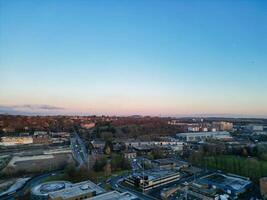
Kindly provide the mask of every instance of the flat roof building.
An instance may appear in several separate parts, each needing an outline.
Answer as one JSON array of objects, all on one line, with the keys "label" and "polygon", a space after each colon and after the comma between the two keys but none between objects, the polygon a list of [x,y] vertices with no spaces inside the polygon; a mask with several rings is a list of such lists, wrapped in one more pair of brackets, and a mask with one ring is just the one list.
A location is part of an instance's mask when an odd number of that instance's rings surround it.
[{"label": "flat roof building", "polygon": [[32,144],[33,142],[33,138],[31,136],[27,136],[19,137],[21,136],[15,137],[17,136],[14,136],[10,137],[1,137],[0,140],[0,145],[7,146],[23,145],[28,144]]},{"label": "flat roof building", "polygon": [[138,200],[139,198],[131,193],[129,192],[125,192],[121,193],[117,191],[113,191],[109,192],[106,193],[102,194],[101,194],[97,196],[86,199],[87,200]]},{"label": "flat roof building", "polygon": [[196,181],[196,184],[203,184],[219,189],[223,191],[227,194],[235,198],[236,198],[241,194],[247,191],[252,185],[252,183],[248,178],[239,176],[232,174],[213,173],[206,176],[202,177]]},{"label": "flat roof building", "polygon": [[221,121],[219,122],[212,122],[212,124],[214,127],[215,128],[218,130],[223,131],[232,131],[233,129],[233,123],[229,122]]},{"label": "flat roof building", "polygon": [[180,170],[178,169],[184,168],[189,166],[187,162],[181,161],[174,158],[165,158],[163,159],[157,159],[152,161],[152,165],[153,163],[154,167],[156,167],[160,169],[175,169]]},{"label": "flat roof building", "polygon": [[264,130],[264,126],[262,125],[252,124],[250,124],[246,126],[246,130],[253,132],[256,131],[263,131]]},{"label": "flat roof building", "polygon": [[53,192],[54,193],[49,194],[49,199],[54,200],[67,200],[86,199],[86,198],[95,196],[104,192],[106,191],[94,183],[90,181],[85,181],[83,182],[82,182],[71,185],[71,187],[61,190]]},{"label": "flat roof building", "polygon": [[51,182],[43,183],[36,186],[31,189],[31,199],[34,200],[47,200],[49,198],[49,194],[53,192],[65,189],[71,187],[72,183],[67,181],[53,181]]},{"label": "flat roof building", "polygon": [[90,181],[86,181],[73,184],[69,182],[63,181],[52,181],[54,182],[49,182],[41,184],[38,185],[33,188],[32,187],[31,193],[32,199],[40,200],[69,200],[84,199],[95,196],[101,194],[105,192],[105,190],[94,183]]},{"label": "flat roof building", "polygon": [[123,153],[124,157],[125,158],[129,159],[133,159],[137,157],[137,156],[136,152],[132,151],[127,151]]},{"label": "flat roof building", "polygon": [[180,174],[178,171],[170,170],[165,170],[155,169],[153,170],[147,170],[143,172],[134,173],[125,179],[125,183],[137,188],[138,189],[143,191],[147,191],[172,182],[176,181],[180,179]]},{"label": "flat roof building", "polygon": [[180,133],[176,134],[176,137],[181,140],[183,141],[192,142],[200,141],[204,141],[208,139],[228,140],[232,139],[232,138],[229,132],[225,131],[219,131],[215,132],[196,132]]}]

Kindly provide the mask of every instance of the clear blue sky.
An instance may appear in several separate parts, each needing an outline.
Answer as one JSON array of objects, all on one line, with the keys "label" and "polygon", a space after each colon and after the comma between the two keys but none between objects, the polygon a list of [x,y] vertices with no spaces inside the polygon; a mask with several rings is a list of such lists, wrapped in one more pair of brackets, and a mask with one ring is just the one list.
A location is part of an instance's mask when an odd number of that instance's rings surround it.
[{"label": "clear blue sky", "polygon": [[224,1],[220,0],[201,1],[193,0],[133,0],[89,0],[45,0],[0,0],[0,110],[9,110],[32,111],[50,113],[104,114],[116,114],[120,115],[133,114],[168,115],[200,115],[263,116],[267,117],[267,1],[249,0]]}]

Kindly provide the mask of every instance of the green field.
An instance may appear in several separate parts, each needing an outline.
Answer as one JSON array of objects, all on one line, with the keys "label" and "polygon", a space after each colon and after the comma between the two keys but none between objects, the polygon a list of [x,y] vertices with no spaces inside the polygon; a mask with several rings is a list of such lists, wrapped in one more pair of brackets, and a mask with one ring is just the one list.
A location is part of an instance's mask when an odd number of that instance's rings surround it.
[{"label": "green field", "polygon": [[220,155],[218,156],[214,156],[204,157],[201,161],[201,166],[204,167],[215,169],[219,169],[229,173],[233,173],[237,174],[251,178],[251,180],[256,181],[258,181],[260,177],[267,176],[267,161],[260,160],[256,158],[248,157],[247,158],[230,155]]}]

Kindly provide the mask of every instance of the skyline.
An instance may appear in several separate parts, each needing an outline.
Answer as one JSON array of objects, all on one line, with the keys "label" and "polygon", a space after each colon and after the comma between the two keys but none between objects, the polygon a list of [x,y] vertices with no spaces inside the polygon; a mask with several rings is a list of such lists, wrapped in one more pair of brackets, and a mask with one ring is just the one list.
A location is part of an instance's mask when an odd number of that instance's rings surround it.
[{"label": "skyline", "polygon": [[261,1],[185,1],[87,1],[23,1],[8,1],[0,0],[0,112],[29,112],[43,114],[123,115],[184,116],[204,115],[258,117],[267,117],[267,37],[267,1]]}]

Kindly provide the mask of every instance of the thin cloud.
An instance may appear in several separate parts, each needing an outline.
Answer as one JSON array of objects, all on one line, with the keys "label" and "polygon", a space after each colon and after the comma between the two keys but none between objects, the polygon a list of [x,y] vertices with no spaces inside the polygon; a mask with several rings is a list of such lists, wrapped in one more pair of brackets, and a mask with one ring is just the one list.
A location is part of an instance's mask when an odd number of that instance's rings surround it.
[{"label": "thin cloud", "polygon": [[65,109],[66,108],[50,105],[43,105],[29,104],[26,104],[22,105],[0,105],[0,113],[20,114],[27,113],[27,114],[44,113],[42,112],[46,113],[50,111],[52,112],[55,111],[60,111]]},{"label": "thin cloud", "polygon": [[[13,106],[13,108],[24,108],[32,110],[62,110],[65,108],[51,105],[40,105],[30,104],[26,104],[24,105],[17,105]],[[12,109],[12,106],[10,106],[11,107]]]}]

